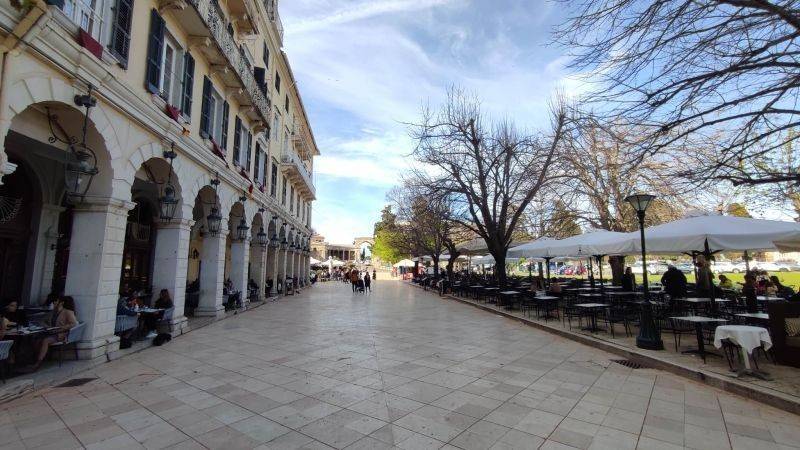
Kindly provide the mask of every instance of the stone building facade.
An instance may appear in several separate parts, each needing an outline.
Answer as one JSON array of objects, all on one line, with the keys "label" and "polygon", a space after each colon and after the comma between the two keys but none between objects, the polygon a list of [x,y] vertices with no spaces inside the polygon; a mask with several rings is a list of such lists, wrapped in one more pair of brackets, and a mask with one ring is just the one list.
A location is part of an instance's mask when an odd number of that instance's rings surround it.
[{"label": "stone building facade", "polygon": [[0,122],[0,280],[0,299],[18,299],[24,304],[41,304],[52,291],[75,297],[78,319],[87,325],[79,349],[80,358],[97,358],[119,347],[114,332],[117,299],[122,289],[169,290],[175,303],[174,330],[184,327],[187,284],[199,298],[194,315],[223,315],[223,282],[229,278],[236,289],[245,292],[249,278],[258,283],[260,296],[272,294],[289,278],[302,286],[308,282],[312,210],[314,157],[319,154],[288,59],[282,50],[283,32],[276,0],[33,0],[0,4]]}]

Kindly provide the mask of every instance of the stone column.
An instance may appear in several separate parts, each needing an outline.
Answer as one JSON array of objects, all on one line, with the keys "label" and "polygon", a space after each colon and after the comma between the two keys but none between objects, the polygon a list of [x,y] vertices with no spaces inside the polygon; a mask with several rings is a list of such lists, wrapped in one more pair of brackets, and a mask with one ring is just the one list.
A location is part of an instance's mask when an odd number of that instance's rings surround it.
[{"label": "stone column", "polygon": [[252,263],[251,273],[252,277],[260,289],[258,293],[259,298],[265,295],[265,286],[267,262],[267,249],[262,247],[257,243],[251,246],[250,253],[250,259]]},{"label": "stone column", "polygon": [[128,211],[135,205],[128,201],[109,198],[92,198],[77,206],[74,211],[65,294],[71,296],[75,299],[78,321],[85,324],[82,338],[77,346],[80,359],[96,359],[119,348],[119,339],[114,334],[121,269]]},{"label": "stone column", "polygon": [[279,279],[279,249],[277,248],[270,247],[268,251],[272,254],[272,287],[270,292],[270,296],[274,296],[277,295],[277,283]]},{"label": "stone column", "polygon": [[[286,285],[285,284],[287,276],[288,249],[289,248],[282,250],[282,270],[280,274],[280,278],[282,285]],[[286,291],[284,288],[284,295]]]},{"label": "stone column", "polygon": [[51,290],[55,264],[56,246],[58,242],[58,235],[59,215],[65,208],[58,205],[42,204],[38,225],[38,233],[30,283],[30,292],[22,295],[30,300],[30,305],[42,304]]},{"label": "stone column", "polygon": [[195,311],[195,316],[206,316],[225,317],[222,295],[224,276],[227,230],[226,225],[223,220],[218,236],[206,234],[203,239],[203,246],[201,254],[200,287],[200,298],[198,307]]},{"label": "stone column", "polygon": [[231,247],[231,263],[230,278],[233,284],[233,289],[241,292],[243,305],[248,301],[247,296],[248,291],[247,287],[248,283],[248,269],[250,253],[250,243],[248,239],[233,241]]},{"label": "stone column", "polygon": [[296,252],[292,249],[288,254],[290,268],[289,269],[288,276],[290,279],[294,279],[296,274]]},{"label": "stone column", "polygon": [[172,329],[174,334],[181,334],[187,325],[187,320],[184,313],[185,301],[186,280],[188,265],[188,257],[191,229],[194,221],[176,218],[172,222],[159,224],[156,235],[153,268],[153,281],[154,299],[157,298],[161,289],[167,289],[172,297],[174,306]]}]

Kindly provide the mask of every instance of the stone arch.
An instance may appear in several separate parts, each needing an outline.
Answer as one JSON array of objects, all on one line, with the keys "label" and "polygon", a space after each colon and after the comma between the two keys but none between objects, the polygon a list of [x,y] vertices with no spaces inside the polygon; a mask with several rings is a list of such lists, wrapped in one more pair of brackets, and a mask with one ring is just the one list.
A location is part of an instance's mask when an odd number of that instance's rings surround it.
[{"label": "stone arch", "polygon": [[[86,94],[88,90],[85,86],[73,86],[61,79],[42,74],[38,76],[27,76],[16,81],[6,90],[7,98],[5,106],[0,112],[3,122],[0,138],[4,142],[10,128],[12,119],[25,111],[28,107],[43,103],[60,103],[85,113],[74,104],[74,96]],[[90,111],[89,121],[94,129],[104,141],[104,149],[107,153],[111,172],[111,196],[120,199],[129,199],[130,182],[124,178],[123,174],[117,173],[116,169],[120,161],[124,160],[119,139],[108,112],[103,107],[102,102],[98,102]],[[3,158],[8,159],[3,149]]]}]

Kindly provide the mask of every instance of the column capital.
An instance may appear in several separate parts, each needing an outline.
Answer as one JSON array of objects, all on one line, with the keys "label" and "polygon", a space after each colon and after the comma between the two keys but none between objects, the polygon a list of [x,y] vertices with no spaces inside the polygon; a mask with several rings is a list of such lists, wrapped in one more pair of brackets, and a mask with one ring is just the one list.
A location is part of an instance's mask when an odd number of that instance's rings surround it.
[{"label": "column capital", "polygon": [[169,222],[156,222],[156,229],[190,229],[195,224],[194,220],[176,218]]},{"label": "column capital", "polygon": [[83,201],[74,207],[74,211],[79,212],[109,212],[121,215],[125,215],[135,207],[135,203],[127,200],[120,199],[109,197],[102,197],[86,196]]}]

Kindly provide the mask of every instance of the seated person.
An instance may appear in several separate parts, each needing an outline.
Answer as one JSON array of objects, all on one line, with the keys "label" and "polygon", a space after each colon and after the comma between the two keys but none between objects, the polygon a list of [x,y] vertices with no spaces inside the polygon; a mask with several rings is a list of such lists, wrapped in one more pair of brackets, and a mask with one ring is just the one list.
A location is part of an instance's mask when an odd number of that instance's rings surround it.
[{"label": "seated person", "polygon": [[[147,338],[155,337],[158,322],[164,317],[164,311],[160,311],[155,314],[147,314],[144,319],[145,323],[145,327],[148,332]],[[166,310],[172,308],[174,304],[167,289],[161,289],[160,293],[154,304],[154,308]]]},{"label": "seated person", "polygon": [[7,300],[3,306],[2,311],[0,314],[4,318],[10,322],[22,326],[27,326],[27,319],[24,311],[18,309],[18,302],[14,300]]},{"label": "seated person", "polygon": [[38,369],[47,355],[50,345],[56,343],[65,341],[67,337],[67,332],[79,323],[75,314],[75,304],[74,299],[70,296],[64,296],[55,304],[53,314],[51,320],[51,326],[56,327],[60,329],[58,333],[46,336],[38,342],[38,353],[36,363],[29,369],[33,371]]},{"label": "seated person", "polygon": [[794,291],[791,287],[783,285],[780,281],[778,277],[773,275],[770,279],[776,290],[776,296],[788,299],[794,295]]},{"label": "seated person", "polygon": [[563,293],[562,288],[562,286],[558,283],[556,277],[552,277],[550,285],[549,290],[548,292],[553,295],[560,295]]},{"label": "seated person", "polygon": [[727,290],[734,290],[735,288],[732,281],[725,275],[720,275],[719,278],[719,288]]},{"label": "seated person", "polygon": [[130,295],[121,295],[118,301],[116,315],[127,316],[136,316],[139,314],[136,310],[136,302],[134,297]]}]

